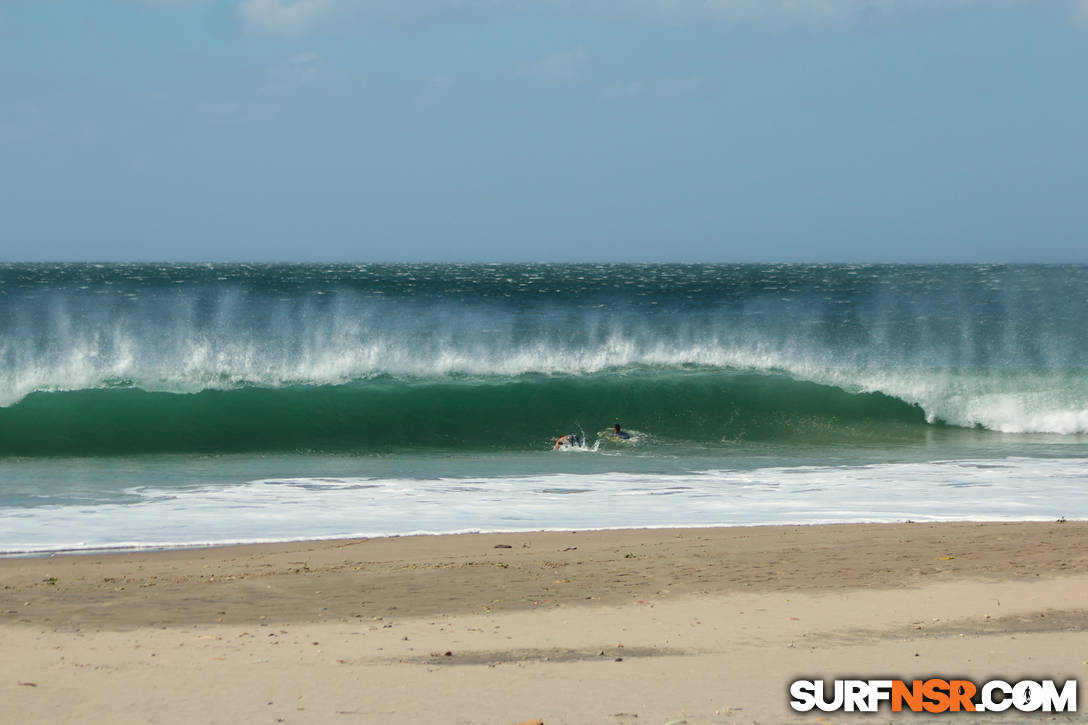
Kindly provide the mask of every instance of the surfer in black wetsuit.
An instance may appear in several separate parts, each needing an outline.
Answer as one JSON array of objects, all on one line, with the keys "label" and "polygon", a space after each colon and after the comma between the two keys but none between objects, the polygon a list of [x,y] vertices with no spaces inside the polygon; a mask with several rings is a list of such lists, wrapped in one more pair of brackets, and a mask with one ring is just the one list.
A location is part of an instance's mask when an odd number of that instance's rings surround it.
[{"label": "surfer in black wetsuit", "polygon": [[616,423],[614,425],[612,434],[614,438],[624,440],[630,439],[630,434],[622,430],[620,424]]},{"label": "surfer in black wetsuit", "polygon": [[577,434],[568,434],[558,438],[553,450],[557,450],[562,447],[566,446],[570,446],[572,447],[577,446],[581,443]]}]

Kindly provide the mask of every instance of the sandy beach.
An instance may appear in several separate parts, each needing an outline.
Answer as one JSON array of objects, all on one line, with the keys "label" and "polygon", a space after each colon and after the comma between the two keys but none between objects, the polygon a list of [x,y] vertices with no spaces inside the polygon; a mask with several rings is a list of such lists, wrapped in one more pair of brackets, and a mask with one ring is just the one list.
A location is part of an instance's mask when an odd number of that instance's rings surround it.
[{"label": "sandy beach", "polygon": [[[175,551],[0,560],[0,634],[6,654],[0,667],[0,720],[15,723],[107,722],[136,723],[521,723],[664,723],[901,722],[913,716],[797,713],[789,709],[787,687],[793,679],[958,676],[978,681],[1084,677],[1088,668],[1088,522],[805,526],[430,536],[293,543]],[[939,716],[961,722],[1084,721],[1079,714],[961,714]]]}]

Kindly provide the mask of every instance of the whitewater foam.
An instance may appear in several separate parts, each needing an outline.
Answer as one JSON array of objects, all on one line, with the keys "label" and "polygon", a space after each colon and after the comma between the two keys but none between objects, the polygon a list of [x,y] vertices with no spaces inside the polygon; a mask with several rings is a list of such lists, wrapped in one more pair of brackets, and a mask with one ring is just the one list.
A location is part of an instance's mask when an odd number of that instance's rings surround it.
[{"label": "whitewater foam", "polygon": [[852,466],[773,467],[751,470],[703,470],[674,474],[649,473],[553,474],[452,478],[297,477],[262,479],[238,485],[177,488],[137,487],[125,492],[136,500],[129,504],[70,505],[0,509],[0,553],[17,553],[206,545],[347,537],[478,531],[581,530],[609,528],[964,520],[982,521],[1088,519],[1088,459],[1009,458]]}]

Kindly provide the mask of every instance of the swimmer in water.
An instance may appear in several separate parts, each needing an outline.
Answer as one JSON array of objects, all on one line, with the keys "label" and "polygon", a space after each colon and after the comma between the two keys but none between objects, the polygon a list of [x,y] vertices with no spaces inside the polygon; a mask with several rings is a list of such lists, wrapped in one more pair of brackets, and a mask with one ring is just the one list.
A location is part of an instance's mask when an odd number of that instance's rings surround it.
[{"label": "swimmer in water", "polygon": [[553,450],[557,450],[563,447],[575,447],[580,445],[580,438],[575,434],[568,434],[558,438]]},{"label": "swimmer in water", "polygon": [[616,423],[613,428],[612,436],[617,439],[626,440],[630,438],[630,434],[622,430],[620,424]]}]

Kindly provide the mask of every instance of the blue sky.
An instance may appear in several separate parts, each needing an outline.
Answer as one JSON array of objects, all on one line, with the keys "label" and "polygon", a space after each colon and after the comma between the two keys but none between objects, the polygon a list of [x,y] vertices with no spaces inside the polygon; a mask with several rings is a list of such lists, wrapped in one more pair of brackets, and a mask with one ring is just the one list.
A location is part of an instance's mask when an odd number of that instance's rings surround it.
[{"label": "blue sky", "polygon": [[1088,261],[1088,0],[418,0],[101,0],[5,0],[0,6],[0,260],[530,261]]}]

